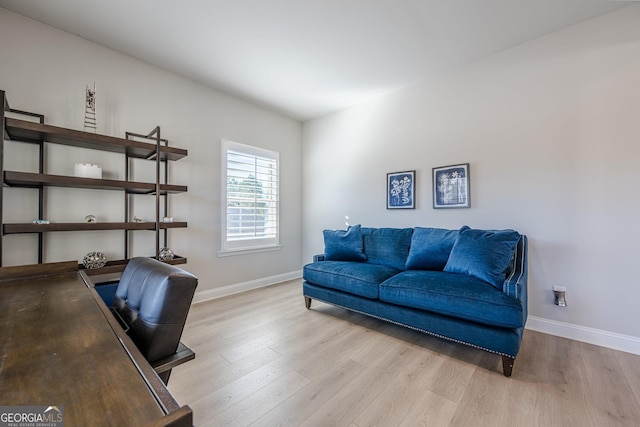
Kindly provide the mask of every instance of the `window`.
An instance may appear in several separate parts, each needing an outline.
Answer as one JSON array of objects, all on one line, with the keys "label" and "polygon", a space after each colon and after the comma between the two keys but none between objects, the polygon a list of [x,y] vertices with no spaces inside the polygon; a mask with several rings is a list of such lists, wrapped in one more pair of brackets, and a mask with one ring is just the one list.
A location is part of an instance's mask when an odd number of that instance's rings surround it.
[{"label": "window", "polygon": [[221,255],[228,253],[279,248],[279,153],[233,142],[228,140],[222,140],[223,196],[223,230]]}]

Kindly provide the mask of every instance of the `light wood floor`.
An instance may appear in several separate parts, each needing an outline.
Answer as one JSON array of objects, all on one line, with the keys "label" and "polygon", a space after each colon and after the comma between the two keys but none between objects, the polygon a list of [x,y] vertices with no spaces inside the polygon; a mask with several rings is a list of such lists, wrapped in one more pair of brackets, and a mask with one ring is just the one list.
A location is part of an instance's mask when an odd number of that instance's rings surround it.
[{"label": "light wood floor", "polygon": [[168,386],[179,402],[193,408],[196,426],[343,426],[347,427],[400,426],[632,426],[640,426],[640,356],[625,353],[526,330],[511,379],[502,376],[500,356],[443,340],[315,301],[311,310],[305,310],[300,280],[194,305],[191,310],[182,340],[197,353],[196,359],[174,369]]}]

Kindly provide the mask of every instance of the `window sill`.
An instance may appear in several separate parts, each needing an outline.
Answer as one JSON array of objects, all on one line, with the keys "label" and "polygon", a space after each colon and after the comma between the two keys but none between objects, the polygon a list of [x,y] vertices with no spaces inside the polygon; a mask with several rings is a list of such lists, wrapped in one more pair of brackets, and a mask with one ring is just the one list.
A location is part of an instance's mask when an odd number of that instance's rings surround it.
[{"label": "window sill", "polygon": [[276,251],[281,249],[283,245],[270,245],[268,246],[256,247],[237,249],[223,250],[218,252],[218,257],[224,257],[231,256],[248,254],[265,252]]}]

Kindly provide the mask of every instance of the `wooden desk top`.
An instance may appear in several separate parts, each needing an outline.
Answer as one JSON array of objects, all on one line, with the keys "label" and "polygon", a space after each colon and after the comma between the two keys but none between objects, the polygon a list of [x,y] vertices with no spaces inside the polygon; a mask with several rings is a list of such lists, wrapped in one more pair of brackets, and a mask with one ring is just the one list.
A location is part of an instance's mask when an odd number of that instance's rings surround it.
[{"label": "wooden desk top", "polygon": [[113,426],[144,425],[157,422],[178,405],[174,402],[170,410],[162,407],[157,396],[151,389],[123,341],[117,335],[95,297],[95,290],[88,288],[77,271],[29,278],[0,280],[0,405],[16,405],[33,406],[40,405],[63,406],[65,426]]}]

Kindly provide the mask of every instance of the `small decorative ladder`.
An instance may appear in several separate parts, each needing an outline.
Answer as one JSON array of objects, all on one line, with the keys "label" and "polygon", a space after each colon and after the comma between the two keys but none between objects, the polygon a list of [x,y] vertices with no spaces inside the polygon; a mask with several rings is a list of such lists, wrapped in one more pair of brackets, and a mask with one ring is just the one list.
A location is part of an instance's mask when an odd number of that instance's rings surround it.
[{"label": "small decorative ladder", "polygon": [[96,114],[96,86],[94,81],[93,90],[87,84],[86,89],[85,116],[84,124],[85,130],[92,129],[95,134],[96,130],[97,121]]}]

